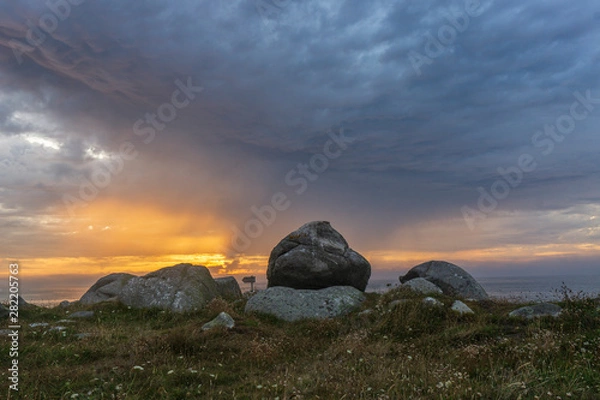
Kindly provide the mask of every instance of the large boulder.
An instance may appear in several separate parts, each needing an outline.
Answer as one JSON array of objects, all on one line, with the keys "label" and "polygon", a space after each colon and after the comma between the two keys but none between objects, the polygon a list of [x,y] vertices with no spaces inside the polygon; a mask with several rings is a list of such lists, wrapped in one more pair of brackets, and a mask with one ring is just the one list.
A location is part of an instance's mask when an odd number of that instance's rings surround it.
[{"label": "large boulder", "polygon": [[258,312],[272,315],[286,321],[294,321],[304,319],[327,319],[347,314],[358,308],[365,298],[364,294],[356,288],[349,286],[336,286],[318,290],[296,289],[280,286],[269,288],[258,293],[247,301],[245,312]]},{"label": "large boulder", "polygon": [[416,266],[409,270],[407,274],[401,277],[400,280],[403,284],[415,278],[423,278],[436,285],[447,295],[460,297],[468,299],[481,300],[488,299],[488,295],[481,285],[468,273],[461,268],[453,264],[442,261],[430,261]]},{"label": "large boulder", "polygon": [[267,271],[268,287],[282,286],[297,289],[320,289],[335,286],[351,286],[361,291],[365,291],[371,272],[371,267],[368,261],[358,253],[350,248],[348,244],[341,234],[331,227],[330,223],[325,221],[317,221],[307,223],[281,240],[271,252]]},{"label": "large boulder", "polygon": [[242,293],[239,285],[236,279],[231,276],[226,277],[216,278],[214,280],[217,286],[218,295],[224,299],[231,300],[236,300],[242,298]]},{"label": "large boulder", "polygon": [[203,308],[209,301],[218,296],[219,292],[217,286],[208,269],[203,266],[195,266],[191,264],[179,264],[158,270],[141,277],[133,277],[124,285],[118,297],[119,301],[134,308],[159,308],[179,312],[193,311]]},{"label": "large boulder", "polygon": [[130,279],[135,278],[135,275],[124,273],[114,273],[109,275],[108,275],[101,278],[93,285],[88,290],[80,299],[80,303],[85,304],[93,304],[105,301],[117,301],[120,294],[124,286]]}]

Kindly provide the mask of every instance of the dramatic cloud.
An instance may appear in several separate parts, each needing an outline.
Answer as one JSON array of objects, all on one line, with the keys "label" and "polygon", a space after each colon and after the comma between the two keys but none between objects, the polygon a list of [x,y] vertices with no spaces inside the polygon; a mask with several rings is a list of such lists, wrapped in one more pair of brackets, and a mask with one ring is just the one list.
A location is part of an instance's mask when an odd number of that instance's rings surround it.
[{"label": "dramatic cloud", "polygon": [[[224,265],[235,273],[242,258],[259,257],[256,269],[280,237],[310,219],[329,219],[359,251],[371,254],[376,268],[399,268],[430,255],[454,257],[475,267],[496,266],[505,262],[543,265],[550,256],[597,257],[600,168],[596,155],[600,144],[600,72],[600,8],[592,0],[526,2],[481,0],[401,2],[240,0],[224,2],[143,2],[74,0],[24,1],[0,4],[0,215],[2,256],[33,260],[75,257],[147,257],[208,253],[225,255]],[[529,255],[540,254],[538,264]]]}]

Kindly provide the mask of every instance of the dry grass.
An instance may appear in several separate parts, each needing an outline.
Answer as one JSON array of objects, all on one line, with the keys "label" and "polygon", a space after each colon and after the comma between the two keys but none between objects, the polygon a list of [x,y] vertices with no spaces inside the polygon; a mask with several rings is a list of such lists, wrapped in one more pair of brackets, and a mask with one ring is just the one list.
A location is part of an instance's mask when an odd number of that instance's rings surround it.
[{"label": "dry grass", "polygon": [[[517,306],[507,302],[470,303],[476,315],[461,317],[445,308],[428,307],[412,294],[395,289],[385,294],[369,294],[363,308],[374,309],[370,315],[353,315],[333,320],[286,323],[264,316],[243,314],[244,300],[233,303],[215,299],[202,313],[174,314],[157,310],[133,310],[114,304],[94,305],[95,318],[65,324],[66,332],[50,332],[47,328],[30,328],[30,322],[47,322],[53,326],[69,315],[62,309],[27,310],[22,316],[20,364],[20,399],[385,399],[600,399],[600,314],[595,303],[588,299],[565,296],[565,311],[560,318],[529,321],[508,318],[506,314]],[[221,311],[230,312],[237,324],[233,330],[202,331],[201,326]],[[411,299],[391,308],[388,303],[401,298]],[[0,351],[6,355],[9,347],[4,342]],[[453,299],[439,297],[448,307]],[[88,337],[77,339],[76,333],[89,333]],[[7,383],[5,371],[1,379]]]}]

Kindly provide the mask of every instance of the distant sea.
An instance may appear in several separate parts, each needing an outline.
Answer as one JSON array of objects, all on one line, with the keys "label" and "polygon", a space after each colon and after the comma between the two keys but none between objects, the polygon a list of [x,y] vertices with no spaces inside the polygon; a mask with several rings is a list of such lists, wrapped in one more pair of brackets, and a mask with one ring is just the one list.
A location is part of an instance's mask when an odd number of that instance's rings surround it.
[{"label": "distant sea", "polygon": [[[574,293],[579,293],[589,296],[600,296],[600,275],[569,275],[509,277],[475,277],[492,298],[503,298],[516,301],[554,301],[562,298],[560,291],[563,284]],[[46,288],[24,290],[21,294],[26,300],[38,305],[49,306],[57,305],[62,300],[77,300],[89,287],[72,287],[54,288],[48,287]],[[399,285],[398,279],[381,279],[371,278],[366,292],[383,292]],[[267,283],[260,279],[256,284],[254,289],[263,290]],[[242,283],[238,278],[242,291],[249,291],[249,285]],[[3,289],[2,296],[6,293]]]},{"label": "distant sea", "polygon": [[[481,284],[490,296],[494,298],[500,298],[518,301],[554,301],[562,299],[561,289],[563,286],[567,288],[574,294],[578,294],[595,297],[600,295],[600,274],[596,275],[563,275],[541,276],[505,277],[476,277],[477,281]],[[367,288],[367,292],[380,292],[385,291],[392,287],[398,286],[398,280],[382,279],[377,280],[371,280]]]}]

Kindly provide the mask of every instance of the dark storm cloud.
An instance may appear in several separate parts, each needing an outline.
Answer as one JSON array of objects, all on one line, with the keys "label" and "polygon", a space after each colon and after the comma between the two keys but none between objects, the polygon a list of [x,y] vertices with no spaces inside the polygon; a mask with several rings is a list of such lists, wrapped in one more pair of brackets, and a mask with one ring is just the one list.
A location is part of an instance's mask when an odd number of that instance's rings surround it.
[{"label": "dark storm cloud", "polygon": [[[265,201],[277,190],[292,191],[283,181],[287,171],[321,151],[328,130],[344,127],[355,140],[295,205],[303,211],[302,203],[326,210],[334,203],[333,212],[353,217],[357,210],[370,210],[358,220],[373,220],[383,236],[403,224],[443,216],[460,218],[460,206],[476,204],[479,186],[487,188],[498,178],[497,168],[515,165],[520,154],[533,153],[539,165],[499,208],[537,209],[541,205],[534,197],[551,197],[558,208],[599,196],[596,189],[581,189],[582,182],[598,182],[598,168],[594,158],[600,140],[594,129],[600,118],[600,104],[549,156],[541,156],[531,141],[535,132],[569,110],[574,92],[590,90],[599,99],[598,73],[600,28],[594,1],[567,3],[560,1],[466,1],[438,2],[288,1],[268,17],[261,14],[252,0],[224,2],[133,2],[88,0],[69,3],[69,14],[50,32],[44,31],[40,18],[54,14],[45,3],[32,1],[6,2],[0,5],[0,77],[5,95],[0,103],[0,127],[2,135],[18,135],[32,130],[27,121],[13,117],[23,107],[18,98],[27,99],[29,110],[47,115],[61,126],[45,133],[65,143],[57,159],[42,161],[34,180],[56,185],[46,201],[53,203],[77,180],[69,177],[90,173],[84,152],[92,145],[114,151],[124,140],[137,139],[142,156],[124,172],[130,190],[155,195],[171,206],[182,200],[169,194],[183,191],[243,224],[250,206]],[[131,131],[135,122],[171,97],[176,81],[189,78],[205,89],[153,143],[143,146]],[[437,38],[441,28],[464,23],[467,8],[477,9],[449,44],[416,71],[408,56],[411,51],[427,56],[427,38]],[[27,42],[37,32],[39,44]]]}]

